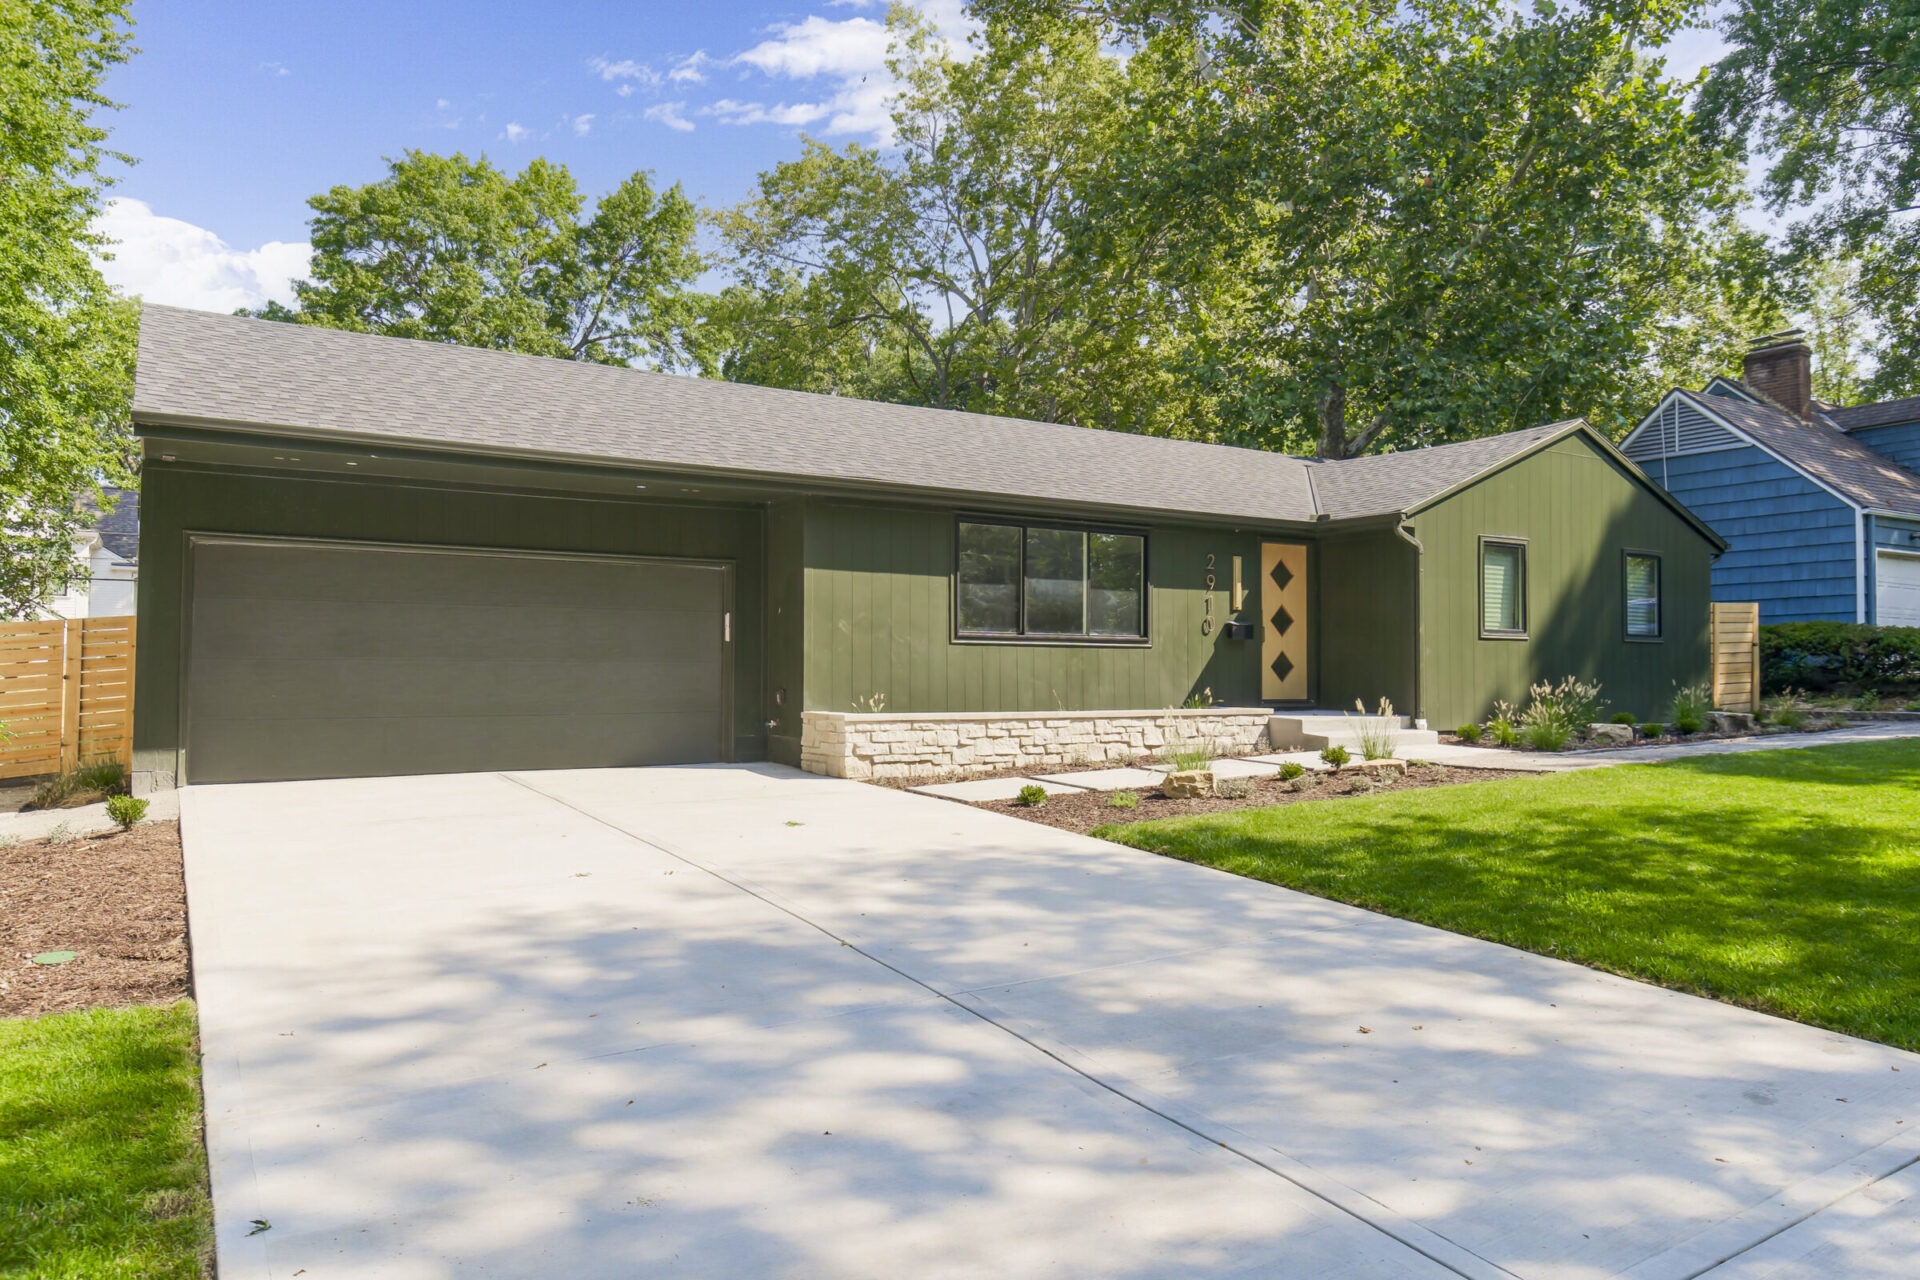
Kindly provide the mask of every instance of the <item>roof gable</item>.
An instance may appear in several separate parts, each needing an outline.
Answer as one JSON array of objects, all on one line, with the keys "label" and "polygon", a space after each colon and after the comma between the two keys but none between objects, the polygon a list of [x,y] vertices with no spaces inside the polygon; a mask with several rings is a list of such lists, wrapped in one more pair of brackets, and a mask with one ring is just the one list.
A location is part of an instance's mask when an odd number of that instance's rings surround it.
[{"label": "roof gable", "polygon": [[1920,516],[1920,477],[1823,421],[1805,422],[1771,404],[1748,403],[1684,390],[1671,393],[1718,420],[1857,508]]}]

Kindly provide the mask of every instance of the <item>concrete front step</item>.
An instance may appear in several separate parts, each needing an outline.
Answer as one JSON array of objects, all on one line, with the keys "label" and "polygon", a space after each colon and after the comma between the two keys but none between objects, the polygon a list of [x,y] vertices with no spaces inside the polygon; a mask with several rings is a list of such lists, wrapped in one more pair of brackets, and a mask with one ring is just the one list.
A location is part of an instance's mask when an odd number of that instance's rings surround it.
[{"label": "concrete front step", "polygon": [[[1377,720],[1381,717],[1361,717],[1356,714],[1322,713],[1303,713],[1294,715],[1274,715],[1269,722],[1268,735],[1273,751],[1318,750],[1337,744],[1357,752],[1361,745],[1360,725],[1363,720]],[[1440,736],[1434,730],[1413,728],[1411,717],[1393,717],[1396,753],[1404,755],[1409,747],[1438,745]]]}]

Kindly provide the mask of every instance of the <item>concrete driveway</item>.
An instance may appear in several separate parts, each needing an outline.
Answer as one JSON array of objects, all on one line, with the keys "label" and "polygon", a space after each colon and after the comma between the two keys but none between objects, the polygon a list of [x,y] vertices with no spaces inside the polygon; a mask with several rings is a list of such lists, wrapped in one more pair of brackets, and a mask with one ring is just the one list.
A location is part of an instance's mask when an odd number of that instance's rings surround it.
[{"label": "concrete driveway", "polygon": [[944,802],[764,765],[195,787],[182,796],[222,1277],[1086,1276],[1739,1278],[1910,1276],[1920,1239],[1920,1057]]}]

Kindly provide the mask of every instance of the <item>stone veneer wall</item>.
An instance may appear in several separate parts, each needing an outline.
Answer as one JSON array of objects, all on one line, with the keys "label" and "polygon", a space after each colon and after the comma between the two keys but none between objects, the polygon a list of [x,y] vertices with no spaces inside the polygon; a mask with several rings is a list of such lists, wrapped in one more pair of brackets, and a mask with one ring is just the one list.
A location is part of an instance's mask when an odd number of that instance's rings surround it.
[{"label": "stone veneer wall", "polygon": [[1271,711],[1260,707],[1035,713],[1031,712],[922,714],[806,712],[803,717],[801,768],[811,772],[846,778],[917,777],[1024,769],[1061,770],[1126,764],[1161,752],[1170,740],[1209,744],[1220,754],[1244,754],[1264,746]]}]

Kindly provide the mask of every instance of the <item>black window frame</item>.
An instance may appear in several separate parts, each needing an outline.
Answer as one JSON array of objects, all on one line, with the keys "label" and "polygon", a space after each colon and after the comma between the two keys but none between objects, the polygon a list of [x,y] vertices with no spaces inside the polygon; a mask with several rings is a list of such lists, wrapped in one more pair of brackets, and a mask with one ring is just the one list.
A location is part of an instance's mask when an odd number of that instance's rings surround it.
[{"label": "black window frame", "polygon": [[[954,518],[949,591],[950,639],[952,643],[1116,648],[1147,648],[1152,646],[1151,584],[1151,535],[1141,527],[983,513],[961,513]],[[1033,633],[1027,632],[1026,553],[1029,532],[1033,530],[1115,535],[1139,538],[1141,545],[1141,630],[1139,635],[1111,636],[1053,632]],[[960,587],[961,525],[982,524],[1012,528],[1018,530],[1019,561],[1014,578],[1019,585],[1019,632],[966,631],[960,625]]]},{"label": "black window frame", "polygon": [[[1483,535],[1478,539],[1478,554],[1476,560],[1478,615],[1477,624],[1480,638],[1490,640],[1526,640],[1530,639],[1529,626],[1530,597],[1529,580],[1529,540],[1522,537]],[[1486,624],[1487,608],[1486,553],[1489,546],[1511,547],[1518,551],[1518,629],[1489,629]]]},{"label": "black window frame", "polygon": [[[1622,552],[1621,565],[1622,637],[1629,643],[1657,643],[1664,640],[1664,566],[1662,552],[1625,547]],[[1652,560],[1654,567],[1655,630],[1650,634],[1637,634],[1632,630],[1630,572],[1630,561],[1636,558]]]}]

